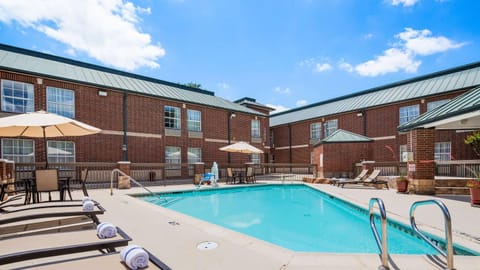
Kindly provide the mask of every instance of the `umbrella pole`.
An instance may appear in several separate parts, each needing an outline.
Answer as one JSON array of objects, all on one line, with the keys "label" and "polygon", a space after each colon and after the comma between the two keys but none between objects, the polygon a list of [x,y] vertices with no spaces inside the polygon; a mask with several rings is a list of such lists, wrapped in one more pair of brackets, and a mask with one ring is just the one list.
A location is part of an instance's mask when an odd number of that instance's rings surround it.
[{"label": "umbrella pole", "polygon": [[45,150],[45,160],[46,164],[45,166],[46,168],[44,169],[48,169],[48,151],[46,135],[45,128],[47,127],[43,126],[42,126],[44,142]]}]

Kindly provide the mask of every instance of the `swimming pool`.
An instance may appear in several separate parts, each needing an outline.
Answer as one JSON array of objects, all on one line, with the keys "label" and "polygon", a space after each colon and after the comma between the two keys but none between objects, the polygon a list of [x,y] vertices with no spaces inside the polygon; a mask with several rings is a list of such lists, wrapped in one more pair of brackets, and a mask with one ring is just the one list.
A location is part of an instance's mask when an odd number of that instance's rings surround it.
[{"label": "swimming pool", "polygon": [[[262,185],[228,188],[199,190],[184,192],[161,193],[161,197],[167,200],[160,200],[154,196],[141,196],[143,200],[216,224],[295,251],[345,253],[378,253],[378,249],[370,228],[368,211],[303,184],[294,184],[290,185]],[[389,220],[388,234],[389,252],[393,254],[438,254],[435,250],[418,238],[414,236],[410,229],[403,225]],[[456,246],[455,254],[474,255],[470,251]],[[376,228],[381,228],[379,223]]]}]

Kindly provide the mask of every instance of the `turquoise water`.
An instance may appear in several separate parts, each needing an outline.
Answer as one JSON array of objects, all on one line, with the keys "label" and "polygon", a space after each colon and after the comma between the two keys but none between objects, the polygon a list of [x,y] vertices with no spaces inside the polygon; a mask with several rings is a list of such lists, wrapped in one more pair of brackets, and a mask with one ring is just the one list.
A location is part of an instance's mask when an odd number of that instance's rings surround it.
[{"label": "turquoise water", "polygon": [[[161,197],[167,199],[166,203],[153,196],[143,196],[142,199],[173,210],[246,234],[295,251],[327,252],[340,253],[379,253],[370,227],[368,212],[362,209],[304,185],[269,185],[264,186],[218,189],[171,193],[162,193]],[[419,239],[404,231],[409,229],[389,221],[388,232],[388,240],[389,252],[393,254],[438,254],[435,250]],[[377,229],[382,227],[377,219]],[[465,254],[465,252],[457,251],[457,253]]]}]

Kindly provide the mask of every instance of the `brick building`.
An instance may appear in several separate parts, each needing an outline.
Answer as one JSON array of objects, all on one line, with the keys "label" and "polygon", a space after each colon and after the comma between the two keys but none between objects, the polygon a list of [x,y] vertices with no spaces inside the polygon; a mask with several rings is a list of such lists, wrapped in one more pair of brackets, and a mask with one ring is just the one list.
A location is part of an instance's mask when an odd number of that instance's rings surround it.
[{"label": "brick building", "polygon": [[[139,163],[192,163],[196,161],[226,163],[231,155],[231,163],[237,163],[250,161],[263,162],[266,158],[262,155],[228,154],[217,149],[231,142],[246,141],[267,152],[269,151],[269,108],[257,104],[254,99],[246,98],[248,106],[240,101],[235,103],[216,96],[211,92],[77,61],[5,45],[0,45],[0,77],[1,83],[0,104],[1,108],[0,117],[8,116],[13,114],[43,110],[70,117],[102,129],[101,133],[92,136],[51,138],[47,141],[49,162],[110,162],[127,161]],[[45,146],[42,140],[26,138],[3,138],[1,140],[1,150],[2,158],[23,162],[44,162]]]},{"label": "brick building", "polygon": [[[321,156],[329,164],[336,164],[324,169],[325,176],[329,177],[347,173],[352,175],[354,164],[363,160],[370,160],[380,162],[393,162],[406,161],[407,143],[408,133],[399,133],[397,127],[436,107],[444,104],[453,98],[472,89],[480,84],[480,63],[471,64],[363,91],[284,112],[272,115],[270,121],[272,140],[271,151],[274,161],[280,163],[320,163],[319,158],[315,156],[314,148],[323,140],[335,131],[341,129],[370,138],[373,142],[360,145],[354,144],[328,145],[330,155]],[[472,159],[476,157],[472,152],[470,147],[466,146],[463,141],[468,132],[459,130],[440,130],[434,133],[434,155],[436,160],[467,159]],[[356,153],[351,155],[347,153]]]}]

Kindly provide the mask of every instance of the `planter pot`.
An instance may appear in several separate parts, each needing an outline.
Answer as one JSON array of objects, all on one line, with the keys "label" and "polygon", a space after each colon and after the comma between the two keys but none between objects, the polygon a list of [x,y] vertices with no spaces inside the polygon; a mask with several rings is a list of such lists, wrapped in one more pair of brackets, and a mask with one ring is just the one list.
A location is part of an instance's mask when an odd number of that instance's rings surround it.
[{"label": "planter pot", "polygon": [[480,205],[480,188],[470,188],[471,202],[473,204]]},{"label": "planter pot", "polygon": [[406,193],[408,189],[408,181],[397,181],[397,191],[402,193]]}]

